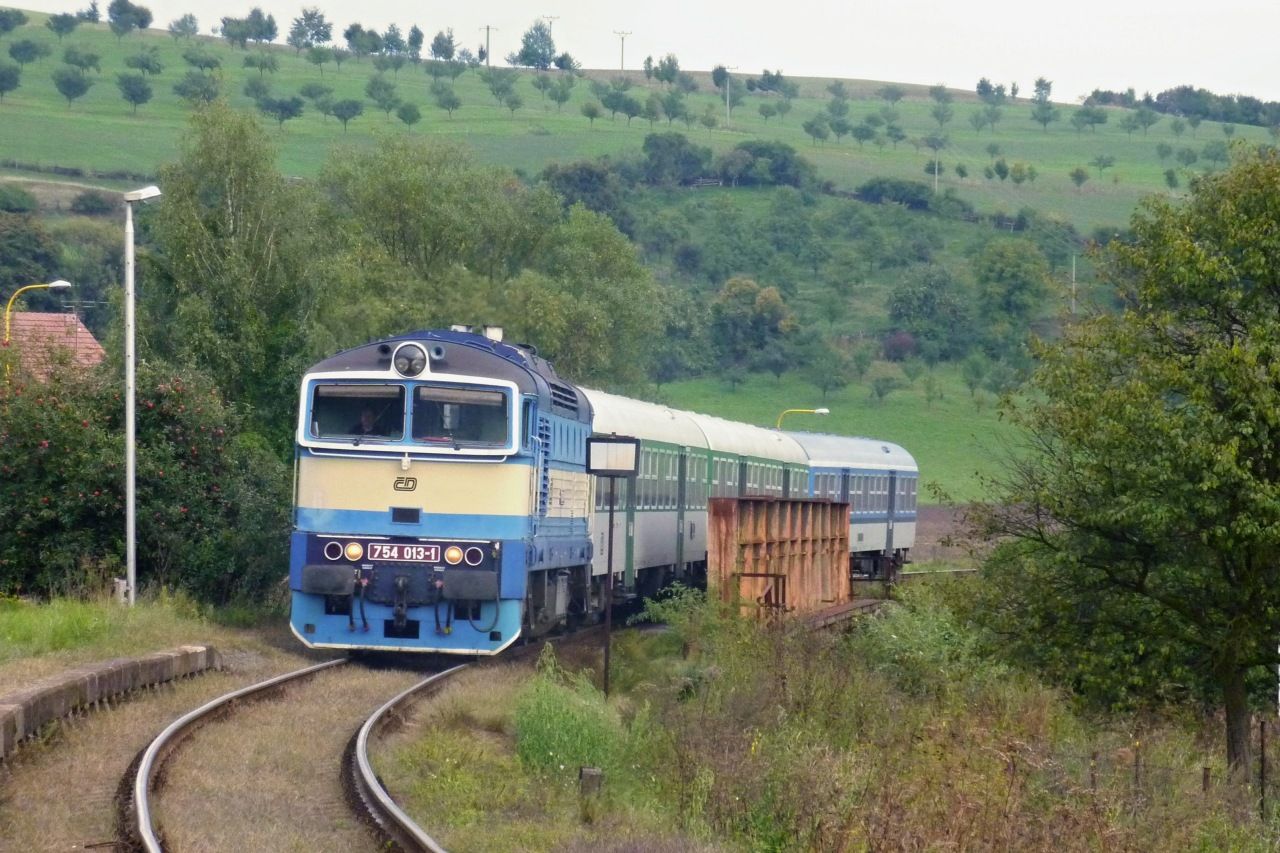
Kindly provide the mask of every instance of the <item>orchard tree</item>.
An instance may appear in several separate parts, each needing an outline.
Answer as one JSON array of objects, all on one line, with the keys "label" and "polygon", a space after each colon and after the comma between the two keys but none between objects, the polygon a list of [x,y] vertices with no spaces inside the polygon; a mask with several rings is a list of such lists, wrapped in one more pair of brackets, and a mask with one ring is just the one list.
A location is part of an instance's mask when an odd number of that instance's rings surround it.
[{"label": "orchard tree", "polygon": [[363,104],[359,100],[351,99],[347,99],[336,102],[332,106],[332,114],[342,122],[344,133],[347,131],[349,121],[355,119],[363,113]]},{"label": "orchard tree", "polygon": [[397,108],[396,113],[398,119],[408,128],[410,128],[421,120],[421,111],[416,105],[409,103],[403,103]]},{"label": "orchard tree", "polygon": [[209,103],[217,99],[219,92],[219,85],[218,80],[214,75],[195,70],[187,72],[182,79],[172,88],[175,94],[192,104]]},{"label": "orchard tree", "polygon": [[0,37],[7,35],[19,27],[24,26],[28,21],[26,14],[19,10],[0,8]]},{"label": "orchard tree", "polygon": [[296,96],[282,98],[264,97],[258,100],[258,109],[264,114],[277,121],[278,127],[282,129],[285,122],[301,116],[304,110],[304,103],[303,98]]},{"label": "orchard tree", "polygon": [[456,93],[452,86],[443,83],[438,90],[433,87],[433,91],[435,102],[437,107],[446,111],[450,119],[454,112],[462,106],[462,102],[460,98]]},{"label": "orchard tree", "polygon": [[163,65],[160,59],[158,50],[154,47],[146,47],[137,54],[127,57],[124,62],[126,67],[145,75],[155,76],[163,72]]},{"label": "orchard tree", "polygon": [[978,515],[983,530],[1007,541],[984,570],[987,589],[1002,613],[989,616],[1012,649],[1108,704],[1182,697],[1193,700],[1214,696],[1224,709],[1228,764],[1242,783],[1250,767],[1250,706],[1273,709],[1280,616],[1280,463],[1276,455],[1275,411],[1280,410],[1280,382],[1274,369],[1280,342],[1280,159],[1268,152],[1244,155],[1225,172],[1197,179],[1182,203],[1149,196],[1132,220],[1132,241],[1111,243],[1105,268],[1119,289],[1126,310],[1068,326],[1062,343],[1045,349],[1021,408],[1011,412],[1026,436],[1026,452],[1013,460],[995,498]]},{"label": "orchard tree", "polygon": [[30,63],[35,62],[51,53],[51,49],[48,44],[29,39],[22,39],[12,43],[9,48],[9,56],[23,68]]},{"label": "orchard tree", "polygon": [[108,7],[108,20],[110,30],[120,39],[134,31],[148,28],[152,21],[152,12],[144,6],[134,4],[126,0],[113,0]]},{"label": "orchard tree", "polygon": [[400,104],[395,85],[380,74],[374,76],[367,82],[365,90],[366,94],[386,115],[389,121],[390,114]]},{"label": "orchard tree", "polygon": [[590,125],[594,127],[594,121],[602,116],[603,110],[600,104],[594,101],[588,101],[582,105],[581,110],[583,116],[588,118]]},{"label": "orchard tree", "polygon": [[439,32],[434,36],[430,46],[430,52],[433,59],[444,62],[453,61],[457,48],[452,29],[448,28]]},{"label": "orchard tree", "polygon": [[132,106],[133,114],[136,114],[138,106],[146,103],[151,100],[153,93],[152,87],[146,76],[140,73],[128,74],[121,73],[117,77],[117,85],[124,100]]},{"label": "orchard tree", "polygon": [[0,102],[6,93],[16,90],[19,86],[21,81],[21,67],[7,63],[0,63]]},{"label": "orchard tree", "polygon": [[275,55],[264,52],[261,53],[246,55],[243,61],[243,67],[255,69],[259,71],[259,77],[263,76],[267,72],[274,74],[278,71],[279,67],[278,59]]},{"label": "orchard tree", "polygon": [[47,28],[54,33],[60,42],[67,35],[71,34],[81,22],[73,13],[59,13],[50,15],[46,22]]},{"label": "orchard tree", "polygon": [[313,46],[308,49],[306,56],[306,61],[311,64],[315,65],[320,71],[322,78],[324,73],[323,65],[334,60],[334,51],[330,48],[319,46]]},{"label": "orchard tree", "polygon": [[171,21],[168,27],[168,31],[173,37],[176,40],[181,38],[190,39],[196,36],[199,31],[198,20],[192,13],[186,13],[179,18]]},{"label": "orchard tree", "polygon": [[92,86],[92,82],[78,69],[67,66],[55,70],[52,75],[53,82],[57,90],[67,101],[69,109],[74,100],[84,96]]},{"label": "orchard tree", "polygon": [[84,73],[91,71],[101,72],[100,62],[102,57],[96,52],[72,45],[64,50],[64,62]]}]

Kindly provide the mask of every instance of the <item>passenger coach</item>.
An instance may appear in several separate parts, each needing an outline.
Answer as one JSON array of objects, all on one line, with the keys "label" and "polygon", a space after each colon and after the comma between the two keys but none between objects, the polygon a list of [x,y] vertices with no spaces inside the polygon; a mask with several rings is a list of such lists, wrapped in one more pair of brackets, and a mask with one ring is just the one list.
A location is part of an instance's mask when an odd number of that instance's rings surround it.
[{"label": "passenger coach", "polygon": [[347,350],[314,366],[302,380],[296,442],[295,512],[291,548],[291,627],[302,642],[314,647],[494,655],[522,635],[539,635],[565,622],[595,619],[603,605],[609,488],[585,473],[586,440],[592,433],[637,436],[641,441],[641,470],[633,482],[620,484],[615,515],[615,595],[650,595],[674,577],[703,577],[706,568],[708,499],[753,495],[817,498],[851,502],[851,570],[871,573],[905,560],[914,538],[917,467],[907,451],[887,442],[765,429],[577,387],[563,381],[532,347],[505,344],[498,329],[478,334],[456,329],[417,332]]}]

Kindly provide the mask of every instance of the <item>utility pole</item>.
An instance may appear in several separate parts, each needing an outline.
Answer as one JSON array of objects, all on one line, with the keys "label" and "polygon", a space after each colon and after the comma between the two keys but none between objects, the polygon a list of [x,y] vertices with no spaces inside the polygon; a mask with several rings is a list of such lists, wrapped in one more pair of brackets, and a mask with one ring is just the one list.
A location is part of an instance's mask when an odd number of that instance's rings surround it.
[{"label": "utility pole", "polygon": [[484,31],[485,35],[485,61],[486,67],[490,67],[491,61],[490,36],[491,30],[497,31],[498,28],[487,25],[478,28]]},{"label": "utility pole", "polygon": [[551,34],[553,27],[554,21],[559,20],[561,16],[545,15],[541,19],[546,22],[548,26],[548,33]]},{"label": "utility pole", "polygon": [[731,72],[738,69],[738,66],[723,66],[726,71],[724,90],[725,94],[726,126],[726,130],[731,129],[730,97],[731,81]]},{"label": "utility pole", "polygon": [[1072,257],[1071,290],[1071,302],[1070,311],[1071,315],[1075,315],[1076,311],[1077,279],[1076,281],[1076,256],[1073,252]]},{"label": "utility pole", "polygon": [[621,48],[620,55],[620,71],[625,72],[625,38],[633,33],[630,31],[614,31],[614,34],[620,37]]}]

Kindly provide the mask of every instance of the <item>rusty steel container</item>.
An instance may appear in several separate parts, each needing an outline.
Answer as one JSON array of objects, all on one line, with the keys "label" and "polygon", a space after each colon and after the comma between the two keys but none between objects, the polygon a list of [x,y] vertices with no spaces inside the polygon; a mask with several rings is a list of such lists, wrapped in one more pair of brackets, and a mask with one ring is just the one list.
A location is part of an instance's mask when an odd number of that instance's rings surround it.
[{"label": "rusty steel container", "polygon": [[708,593],[726,602],[738,602],[744,615],[753,611],[763,619],[786,613],[804,614],[852,601],[849,562],[849,504],[836,502],[765,497],[714,498],[710,501],[708,527]]}]

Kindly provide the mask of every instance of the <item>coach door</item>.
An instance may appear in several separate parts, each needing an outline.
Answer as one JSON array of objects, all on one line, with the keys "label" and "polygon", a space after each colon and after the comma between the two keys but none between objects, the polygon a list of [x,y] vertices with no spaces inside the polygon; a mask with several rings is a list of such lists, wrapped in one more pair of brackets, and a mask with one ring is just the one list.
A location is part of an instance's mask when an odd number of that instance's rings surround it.
[{"label": "coach door", "polygon": [[674,566],[677,573],[682,573],[684,568],[685,552],[686,513],[687,493],[688,458],[689,448],[683,447],[679,451],[677,465],[676,511],[676,549]]}]

